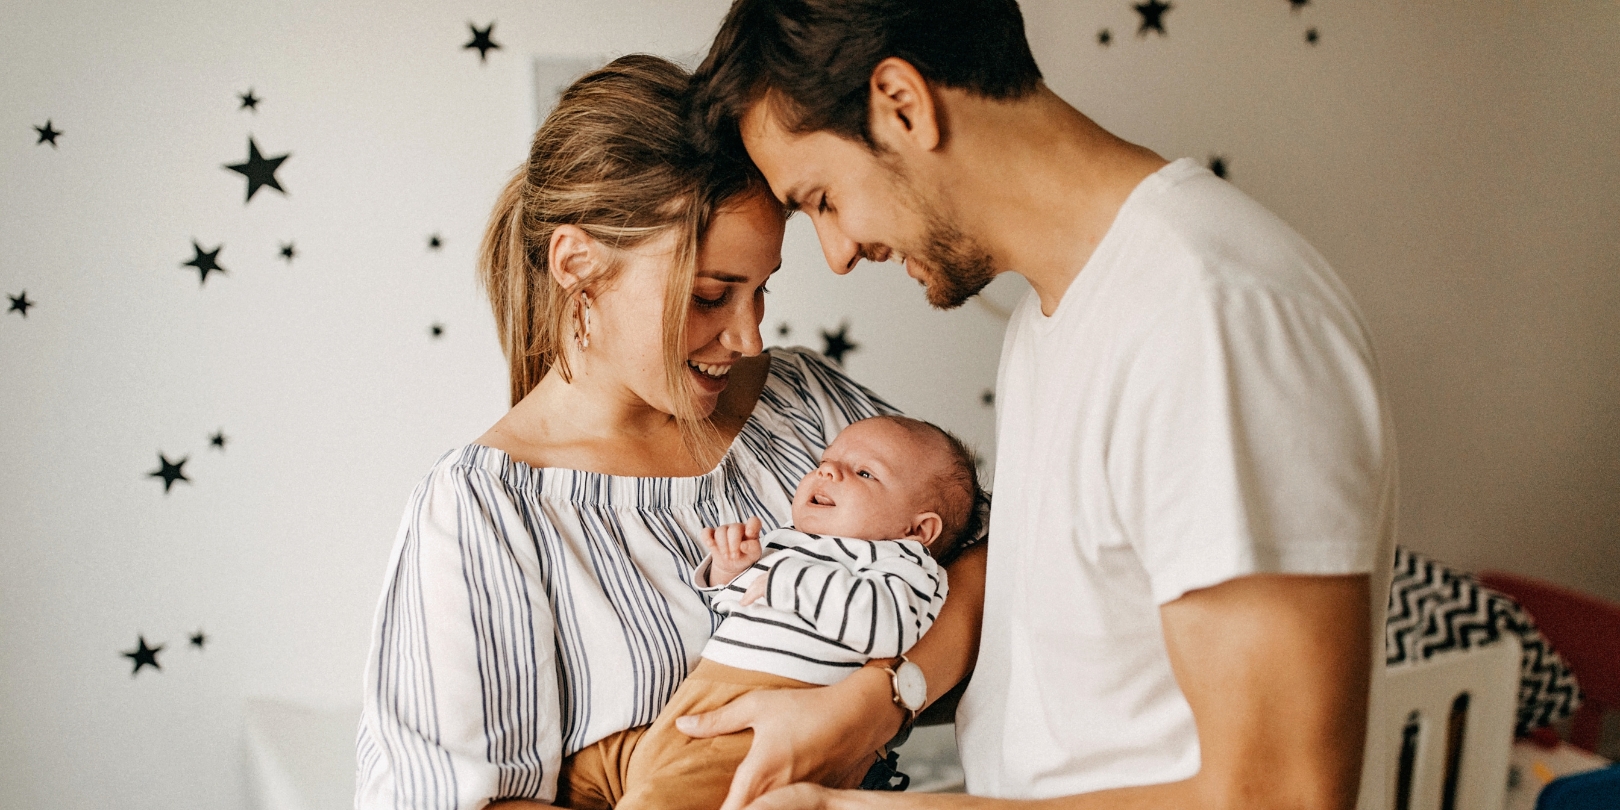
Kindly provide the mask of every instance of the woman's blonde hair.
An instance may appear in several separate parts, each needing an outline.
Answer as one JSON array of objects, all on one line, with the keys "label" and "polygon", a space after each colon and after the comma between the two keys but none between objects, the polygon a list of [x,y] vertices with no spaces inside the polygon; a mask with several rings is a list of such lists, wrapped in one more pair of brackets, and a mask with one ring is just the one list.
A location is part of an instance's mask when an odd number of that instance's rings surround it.
[{"label": "woman's blonde hair", "polygon": [[557,226],[575,225],[612,252],[630,249],[671,230],[678,235],[662,316],[666,380],[687,447],[700,462],[713,461],[720,448],[708,415],[695,412],[693,387],[685,369],[685,331],[700,242],[718,209],[752,190],[765,191],[764,181],[749,164],[700,155],[687,135],[685,118],[690,76],[674,63],[651,55],[628,55],[582,77],[568,88],[535,134],[528,160],[502,191],[480,247],[480,279],[492,305],[496,326],[510,369],[510,399],[514,406],[555,366],[565,381],[573,378],[564,346],[574,336],[572,295],[601,289],[615,278],[618,264],[603,268],[569,290],[549,273],[549,244]]}]

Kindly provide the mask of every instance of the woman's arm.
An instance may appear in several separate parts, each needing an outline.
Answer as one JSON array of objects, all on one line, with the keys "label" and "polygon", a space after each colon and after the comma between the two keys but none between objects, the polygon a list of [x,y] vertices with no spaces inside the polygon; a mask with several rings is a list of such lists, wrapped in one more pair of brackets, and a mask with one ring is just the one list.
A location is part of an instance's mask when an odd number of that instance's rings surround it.
[{"label": "woman's arm", "polygon": [[[889,674],[877,667],[863,667],[838,684],[812,689],[755,691],[713,712],[679,718],[677,728],[694,737],[711,737],[752,728],[755,736],[750,751],[736,772],[723,810],[739,810],[756,797],[775,788],[802,781],[838,786],[856,786],[872,763],[878,750],[896,734],[905,716],[893,700]],[[927,675],[930,703],[942,696],[971,671],[977,653],[982,616],[986,549],[981,546],[965,553],[947,568],[952,592],[931,630],[906,654]]]}]

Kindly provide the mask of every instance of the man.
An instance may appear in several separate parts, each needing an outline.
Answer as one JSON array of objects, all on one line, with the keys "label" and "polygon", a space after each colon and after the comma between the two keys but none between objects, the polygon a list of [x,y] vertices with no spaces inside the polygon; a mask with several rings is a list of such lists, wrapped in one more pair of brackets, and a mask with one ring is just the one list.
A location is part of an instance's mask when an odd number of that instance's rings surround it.
[{"label": "man", "polygon": [[[846,274],[861,260],[900,260],[936,307],[957,307],[1001,272],[1017,272],[1034,288],[1009,324],[999,371],[997,473],[980,655],[956,719],[969,797],[863,794],[799,784],[767,794],[751,807],[970,806],[1033,798],[1072,808],[1353,808],[1361,782],[1370,677],[1381,635],[1393,538],[1395,459],[1392,433],[1366,331],[1343,286],[1315,251],[1275,216],[1192,161],[1169,162],[1100,128],[1042,84],[1014,0],[737,0],[698,74],[697,116],[719,149],[744,149],[788,208],[809,214],[832,270]],[[682,727],[706,734],[733,729],[695,722]]]}]

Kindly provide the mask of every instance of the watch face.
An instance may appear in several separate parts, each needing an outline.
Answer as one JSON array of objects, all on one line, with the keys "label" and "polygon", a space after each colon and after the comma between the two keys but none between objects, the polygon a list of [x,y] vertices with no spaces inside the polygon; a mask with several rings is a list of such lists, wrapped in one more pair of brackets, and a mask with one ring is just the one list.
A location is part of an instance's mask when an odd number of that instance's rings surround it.
[{"label": "watch face", "polygon": [[904,661],[895,671],[895,687],[902,703],[912,711],[920,711],[926,702],[927,696],[927,686],[925,677],[920,667],[909,661]]}]

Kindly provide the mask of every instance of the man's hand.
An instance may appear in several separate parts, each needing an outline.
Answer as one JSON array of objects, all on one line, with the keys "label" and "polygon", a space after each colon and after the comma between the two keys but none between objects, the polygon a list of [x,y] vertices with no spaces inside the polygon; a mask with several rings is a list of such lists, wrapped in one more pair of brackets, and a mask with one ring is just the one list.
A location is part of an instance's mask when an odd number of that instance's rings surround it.
[{"label": "man's hand", "polygon": [[762,555],[760,536],[762,524],[758,517],[751,517],[744,523],[733,523],[714,528],[704,528],[700,533],[699,538],[712,557],[708,585],[727,583],[749,569]]}]

